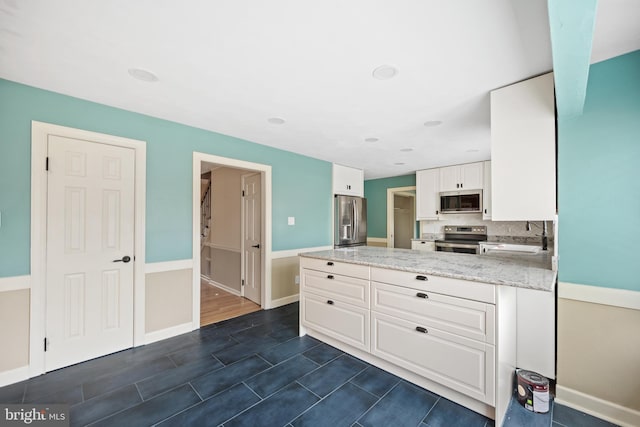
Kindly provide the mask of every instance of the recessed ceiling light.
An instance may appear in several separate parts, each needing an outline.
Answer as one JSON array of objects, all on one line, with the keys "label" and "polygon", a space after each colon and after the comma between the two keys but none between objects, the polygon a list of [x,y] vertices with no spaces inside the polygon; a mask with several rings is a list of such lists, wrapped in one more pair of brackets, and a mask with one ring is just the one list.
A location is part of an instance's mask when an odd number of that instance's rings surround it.
[{"label": "recessed ceiling light", "polygon": [[398,162],[394,163],[394,165],[403,165],[406,163],[402,162]]},{"label": "recessed ceiling light", "polygon": [[380,139],[373,137],[369,137],[371,138],[367,138],[363,141],[370,143],[373,143],[378,141]]},{"label": "recessed ceiling light", "polygon": [[387,65],[381,65],[373,70],[372,74],[374,78],[381,80],[385,80],[390,79],[394,77],[398,74],[398,70],[395,67]]},{"label": "recessed ceiling light", "polygon": [[129,75],[138,80],[146,82],[157,82],[159,79],[155,74],[149,71],[143,69],[135,68],[129,68],[128,71]]},{"label": "recessed ceiling light", "polygon": [[433,127],[438,126],[442,124],[442,121],[436,120],[432,120],[424,123],[424,126],[429,127]]},{"label": "recessed ceiling light", "polygon": [[399,150],[402,152],[409,152],[413,151],[413,148],[403,148]]},{"label": "recessed ceiling light", "polygon": [[269,123],[277,125],[281,125],[285,123],[285,120],[281,118],[276,117],[272,117],[267,120]]}]

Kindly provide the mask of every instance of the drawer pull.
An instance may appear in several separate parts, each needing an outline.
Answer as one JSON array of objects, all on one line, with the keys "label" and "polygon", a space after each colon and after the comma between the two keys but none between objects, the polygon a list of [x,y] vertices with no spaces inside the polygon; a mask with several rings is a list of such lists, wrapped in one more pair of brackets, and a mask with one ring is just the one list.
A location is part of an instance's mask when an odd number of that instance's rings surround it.
[{"label": "drawer pull", "polygon": [[426,328],[419,326],[418,326],[415,328],[417,332],[426,333],[424,334],[428,333],[428,330]]},{"label": "drawer pull", "polygon": [[328,266],[333,266],[334,264],[334,263],[330,261],[328,262],[327,263]]},{"label": "drawer pull", "polygon": [[416,280],[425,281],[429,280],[428,279],[426,276],[422,275],[418,275],[417,277],[416,275]]},{"label": "drawer pull", "polygon": [[329,300],[328,299],[327,304],[332,305],[335,303],[333,302],[335,301]]},{"label": "drawer pull", "polygon": [[334,279],[334,276],[333,275],[329,275],[328,274],[327,279]]},{"label": "drawer pull", "polygon": [[422,293],[418,293],[417,292],[416,297],[427,299],[428,299],[428,294]]}]

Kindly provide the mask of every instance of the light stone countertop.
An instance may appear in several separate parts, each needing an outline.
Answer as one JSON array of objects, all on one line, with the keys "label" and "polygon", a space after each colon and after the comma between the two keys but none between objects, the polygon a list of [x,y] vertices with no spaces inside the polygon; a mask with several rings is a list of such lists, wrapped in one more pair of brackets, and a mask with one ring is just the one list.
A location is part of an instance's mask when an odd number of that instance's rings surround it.
[{"label": "light stone countertop", "polygon": [[300,253],[302,257],[322,259],[370,266],[459,279],[545,291],[553,291],[557,272],[546,268],[541,268],[540,259],[521,257],[499,257],[453,253],[422,251],[376,247],[361,246],[353,248],[344,248],[314,252]]}]

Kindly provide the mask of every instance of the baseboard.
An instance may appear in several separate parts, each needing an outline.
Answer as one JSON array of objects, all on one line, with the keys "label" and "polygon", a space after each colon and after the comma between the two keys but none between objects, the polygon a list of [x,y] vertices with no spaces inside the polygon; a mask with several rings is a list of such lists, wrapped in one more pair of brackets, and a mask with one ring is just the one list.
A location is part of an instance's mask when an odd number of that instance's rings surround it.
[{"label": "baseboard", "polygon": [[387,238],[369,237],[367,238],[367,242],[380,243],[387,243]]},{"label": "baseboard", "polygon": [[149,263],[145,264],[145,274],[171,271],[189,269],[193,268],[193,259],[184,259],[180,260],[161,262]]},{"label": "baseboard", "polygon": [[185,323],[160,330],[151,332],[145,334],[145,344],[149,344],[155,342],[169,338],[186,333],[193,331],[193,326],[192,322],[187,322],[189,323]]},{"label": "baseboard", "polygon": [[30,376],[29,365],[17,368],[8,371],[0,372],[0,387],[2,387],[28,379]]},{"label": "baseboard", "polygon": [[270,309],[271,308],[275,308],[292,303],[300,301],[299,300],[299,294],[289,296],[285,297],[274,300],[272,300]]},{"label": "baseboard", "polygon": [[572,389],[560,385],[556,385],[556,395],[555,402],[572,408],[624,427],[629,427],[640,426],[640,411],[634,410]]},{"label": "baseboard", "polygon": [[271,258],[274,259],[282,258],[295,257],[304,252],[313,252],[317,251],[330,250],[334,247],[330,245],[328,246],[314,247],[295,249],[289,250],[273,251],[271,254]]},{"label": "baseboard", "polygon": [[214,286],[220,288],[225,291],[237,296],[241,296],[241,292],[237,290],[217,282],[208,277],[204,275],[200,275],[201,279]]},{"label": "baseboard", "polygon": [[640,310],[640,292],[623,289],[611,288],[562,282],[558,282],[558,298],[566,299],[625,308]]},{"label": "baseboard", "polygon": [[0,277],[0,292],[14,291],[16,290],[29,289],[31,286],[31,275],[24,275],[22,276]]}]

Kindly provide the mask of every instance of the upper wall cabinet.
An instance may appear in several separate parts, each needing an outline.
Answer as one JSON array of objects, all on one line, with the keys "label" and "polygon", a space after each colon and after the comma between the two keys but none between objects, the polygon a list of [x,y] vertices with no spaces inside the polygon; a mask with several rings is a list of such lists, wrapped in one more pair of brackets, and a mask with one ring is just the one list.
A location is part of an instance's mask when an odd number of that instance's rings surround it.
[{"label": "upper wall cabinet", "polygon": [[421,170],[416,172],[416,220],[438,220],[439,198],[439,190],[440,186],[439,181],[440,176],[439,169],[430,169],[426,170]]},{"label": "upper wall cabinet", "polygon": [[444,167],[440,168],[440,191],[472,190],[481,189],[483,188],[484,175],[483,172],[483,162],[476,162],[478,163],[473,163]]},{"label": "upper wall cabinet", "polygon": [[344,166],[333,163],[333,193],[336,194],[364,197],[364,175],[363,170]]},{"label": "upper wall cabinet", "polygon": [[493,221],[532,220],[553,220],[556,212],[555,115],[553,74],[550,73],[496,90],[491,92],[491,163],[492,174],[491,215]]}]

